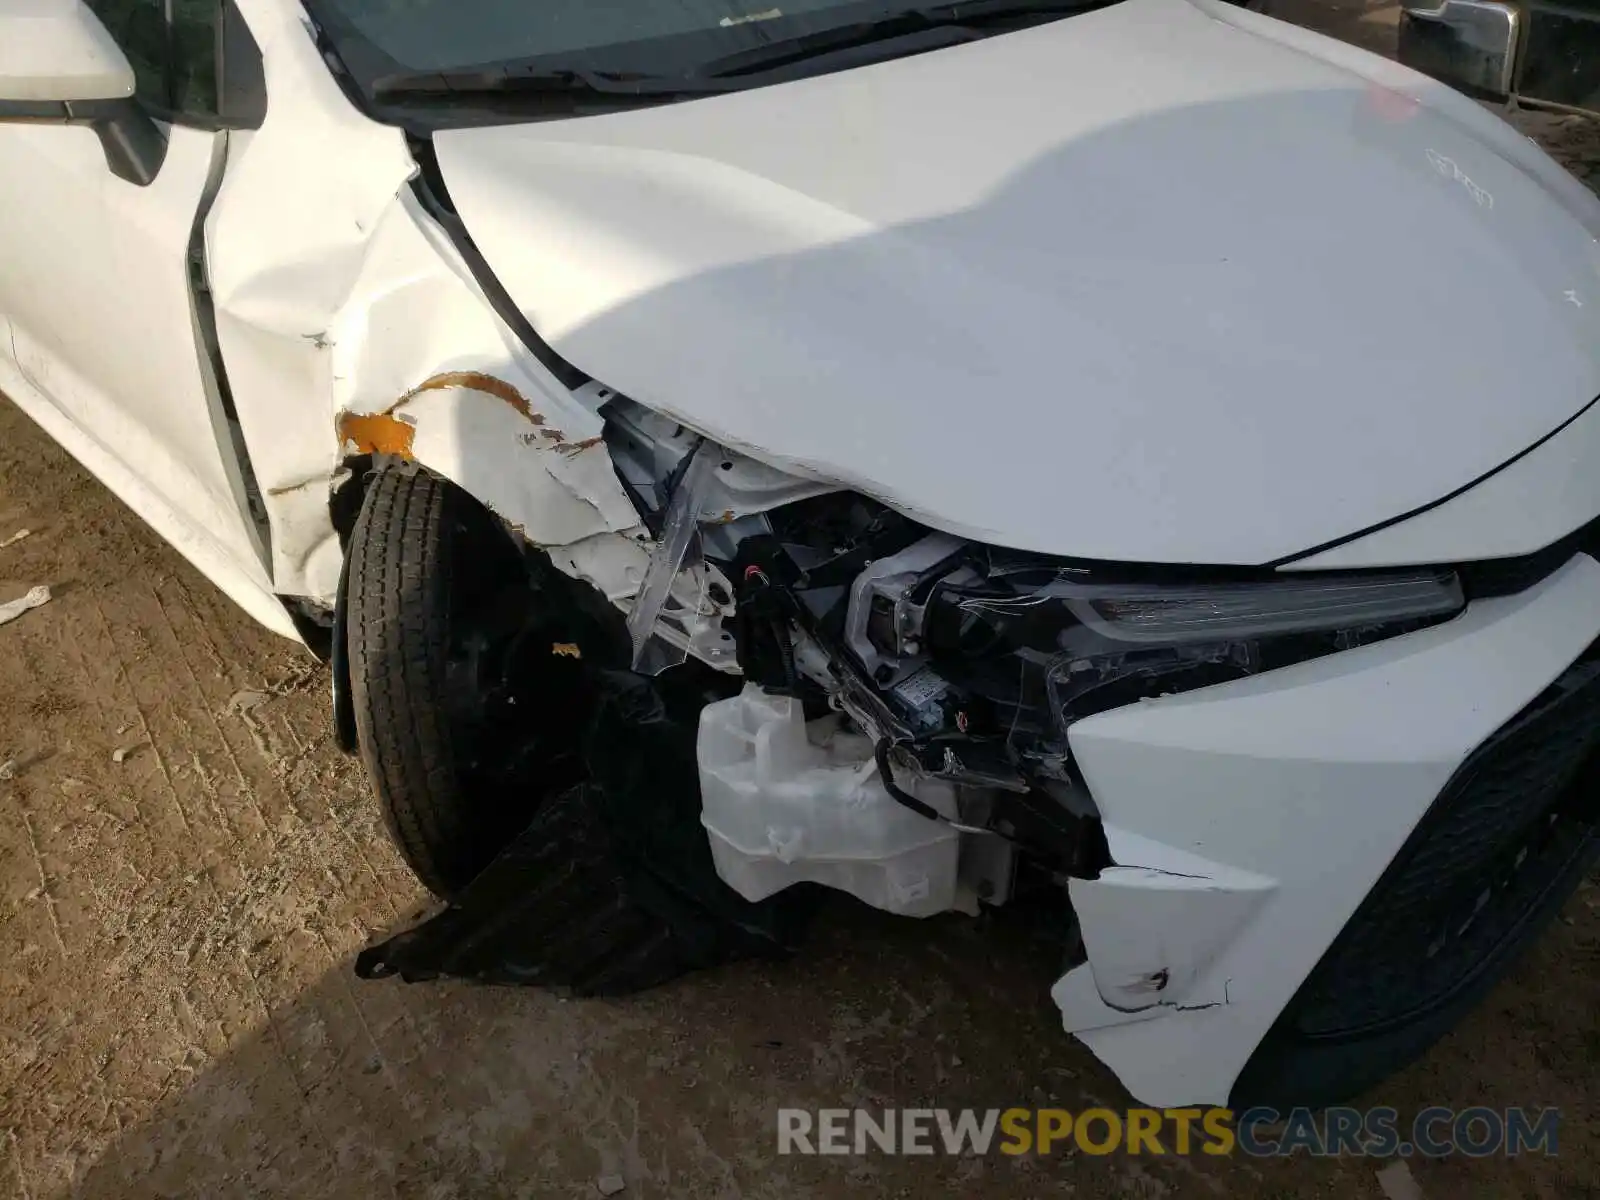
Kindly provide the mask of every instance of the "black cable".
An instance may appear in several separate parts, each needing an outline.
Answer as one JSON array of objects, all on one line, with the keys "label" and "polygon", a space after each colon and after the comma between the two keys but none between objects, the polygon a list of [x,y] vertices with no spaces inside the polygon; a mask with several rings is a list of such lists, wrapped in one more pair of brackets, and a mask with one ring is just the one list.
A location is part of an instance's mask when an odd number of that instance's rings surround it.
[{"label": "black cable", "polygon": [[663,521],[667,511],[677,493],[678,489],[690,466],[706,441],[703,435],[697,435],[689,449],[672,468],[661,484],[661,501],[658,512]]},{"label": "black cable", "polygon": [[799,681],[792,640],[790,636],[787,621],[783,616],[779,615],[772,619],[771,626],[787,691],[792,695],[798,695]]},{"label": "black cable", "polygon": [[903,806],[925,818],[946,824],[950,823],[944,816],[931,806],[899,788],[895,782],[889,760],[889,752],[892,744],[888,738],[878,740],[875,749],[875,758],[880,774],[880,779],[889,795]]}]

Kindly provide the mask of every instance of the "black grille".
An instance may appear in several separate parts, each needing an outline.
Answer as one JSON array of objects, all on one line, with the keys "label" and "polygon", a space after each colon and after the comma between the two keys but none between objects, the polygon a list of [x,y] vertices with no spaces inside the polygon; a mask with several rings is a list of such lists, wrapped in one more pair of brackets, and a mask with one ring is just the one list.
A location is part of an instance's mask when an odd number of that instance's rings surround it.
[{"label": "black grille", "polygon": [[1448,1002],[1496,960],[1554,887],[1567,886],[1596,847],[1597,790],[1600,786],[1600,661],[1593,649],[1534,702],[1475,751],[1460,768],[1302,989],[1291,1020],[1302,1036],[1342,1038],[1374,1032],[1415,1019]]}]

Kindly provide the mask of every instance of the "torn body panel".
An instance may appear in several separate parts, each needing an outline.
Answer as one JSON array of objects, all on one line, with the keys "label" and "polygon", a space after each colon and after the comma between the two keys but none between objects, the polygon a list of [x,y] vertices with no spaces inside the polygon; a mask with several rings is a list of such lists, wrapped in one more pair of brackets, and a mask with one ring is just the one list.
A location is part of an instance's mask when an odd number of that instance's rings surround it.
[{"label": "torn body panel", "polygon": [[[347,453],[386,453],[417,461],[464,488],[524,535],[534,546],[567,545],[601,534],[625,534],[638,528],[639,518],[616,477],[601,439],[602,419],[571,401],[536,395],[539,409],[505,376],[518,376],[515,362],[494,363],[501,373],[458,370],[432,375],[377,412],[362,412],[367,396],[352,396],[340,409],[337,424]],[[367,318],[381,321],[388,297],[379,297],[363,310]],[[368,379],[358,366],[346,378]],[[378,347],[363,345],[364,352],[376,353]]]},{"label": "torn body panel", "polygon": [[1227,1003],[1227,979],[1208,974],[1208,969],[1276,887],[1276,881],[1108,827],[1107,843],[1116,865],[1102,869],[1096,879],[1073,878],[1068,887],[1098,1001],[1130,1020],[1155,1013],[1160,1007],[1187,1008]]}]

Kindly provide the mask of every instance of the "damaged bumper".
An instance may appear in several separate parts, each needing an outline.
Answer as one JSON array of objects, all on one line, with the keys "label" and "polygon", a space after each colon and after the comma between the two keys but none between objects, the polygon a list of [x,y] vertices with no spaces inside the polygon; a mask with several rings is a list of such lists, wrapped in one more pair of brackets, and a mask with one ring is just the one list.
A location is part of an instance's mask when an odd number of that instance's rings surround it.
[{"label": "damaged bumper", "polygon": [[[922,917],[1042,891],[1076,930],[1075,963],[1051,990],[1064,1022],[1144,1104],[1241,1104],[1264,1094],[1245,1087],[1306,1010],[1337,1054],[1387,1028],[1404,1028],[1404,1049],[1351,1057],[1368,1065],[1326,1084],[1294,1065],[1284,1093],[1331,1103],[1375,1082],[1448,1029],[1429,1017],[1492,978],[1595,843],[1592,818],[1570,837],[1560,809],[1600,740],[1600,563],[1580,548],[1560,567],[1546,554],[1515,580],[1474,567],[1153,579],[1110,565],[1098,570],[949,538],[858,495],[831,492],[741,515],[736,456],[677,429],[656,440],[624,399],[604,407],[608,446],[645,525],[662,531],[639,581],[633,617],[581,660],[630,664],[594,686],[634,698],[588,754],[589,787],[568,797],[563,838],[610,844],[562,910],[604,900],[594,919],[638,924],[619,959],[647,965],[640,978],[788,947],[786,906],[818,883],[890,912]],[[591,961],[565,962],[526,913],[547,910],[548,847],[561,840],[538,822],[437,918],[368,955],[368,974],[453,974],[611,990],[617,981]],[[1504,732],[1570,695],[1595,704],[1532,769],[1501,761]],[[1408,860],[1460,842],[1422,885],[1391,878]],[[1445,810],[1459,802],[1489,814],[1466,834]],[[1504,776],[1481,795],[1451,780]],[[669,763],[675,771],[671,811],[660,802]],[[681,517],[699,536],[674,539]]]},{"label": "damaged bumper", "polygon": [[[1071,728],[1071,745],[1103,819],[1113,867],[1069,885],[1088,957],[1051,990],[1067,1029],[1086,1043],[1142,1102],[1158,1105],[1228,1102],[1241,1072],[1468,756],[1566,674],[1600,633],[1600,564],[1581,554],[1545,581],[1518,595],[1477,601],[1449,623],[1275,672],[1091,716]],[[1541,792],[1537,773],[1508,779],[1505,803],[1522,803],[1535,824],[1559,797]],[[1360,966],[1383,984],[1390,964],[1371,957]],[[1570,750],[1587,752],[1587,727]],[[1485,859],[1499,847],[1468,848]],[[1445,970],[1440,987],[1460,983]]]}]

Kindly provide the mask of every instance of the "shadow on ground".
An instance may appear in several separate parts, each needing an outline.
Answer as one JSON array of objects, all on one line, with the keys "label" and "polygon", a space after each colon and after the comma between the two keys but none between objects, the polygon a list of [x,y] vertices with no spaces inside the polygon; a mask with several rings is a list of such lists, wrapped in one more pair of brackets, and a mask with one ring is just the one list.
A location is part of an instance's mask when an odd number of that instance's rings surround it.
[{"label": "shadow on ground", "polygon": [[[842,901],[825,912],[819,936],[792,962],[727,968],[624,1001],[566,1001],[542,991],[358,982],[344,963],[273,1006],[269,1020],[122,1138],[72,1189],[85,1197],[270,1195],[525,1196],[593,1196],[602,1177],[619,1176],[631,1196],[972,1195],[1088,1197],[1378,1195],[1372,1163],[1097,1157],[778,1157],[775,1110],[794,1107],[1125,1106],[1122,1090],[1080,1047],[1063,1037],[1044,992],[1054,974],[1054,946],[1037,934],[1002,922],[898,922]],[[1590,886],[1569,906],[1581,919],[1562,923],[1486,1007],[1439,1050],[1370,1100],[1413,1110],[1427,1104],[1564,1105],[1561,1158],[1416,1163],[1427,1195],[1574,1197],[1600,1195],[1585,1118],[1600,1042],[1591,1022],[1600,954]],[[293,987],[269,961],[259,976]],[[1579,982],[1576,989],[1543,986],[1549,977]]]}]

